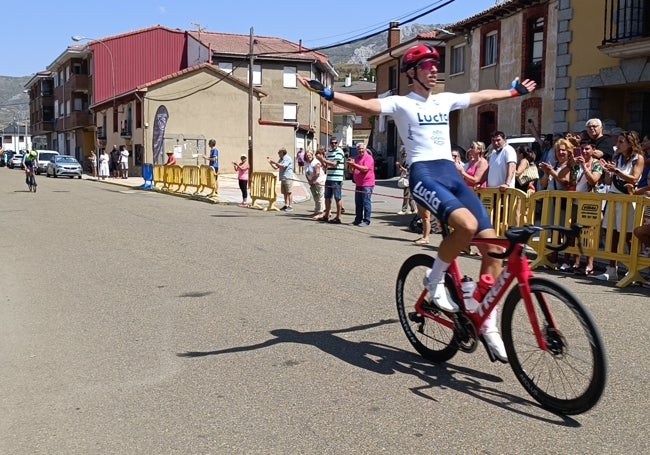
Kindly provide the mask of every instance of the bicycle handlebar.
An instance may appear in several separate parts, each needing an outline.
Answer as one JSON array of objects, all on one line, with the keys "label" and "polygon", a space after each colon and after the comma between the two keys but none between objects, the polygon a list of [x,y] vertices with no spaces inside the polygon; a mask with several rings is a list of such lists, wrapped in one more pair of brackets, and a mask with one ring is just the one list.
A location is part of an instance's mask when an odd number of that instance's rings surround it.
[{"label": "bicycle handlebar", "polygon": [[510,256],[516,245],[521,243],[526,244],[535,232],[547,231],[556,231],[560,233],[561,243],[558,245],[547,244],[546,246],[549,250],[557,252],[562,251],[570,246],[574,246],[577,239],[581,256],[583,253],[582,243],[580,241],[580,236],[583,226],[579,224],[572,224],[570,227],[551,225],[538,226],[534,225],[526,225],[522,227],[515,227],[511,228],[506,231],[506,238],[511,242],[506,251],[502,253],[488,252],[490,256],[497,259],[505,259]]}]

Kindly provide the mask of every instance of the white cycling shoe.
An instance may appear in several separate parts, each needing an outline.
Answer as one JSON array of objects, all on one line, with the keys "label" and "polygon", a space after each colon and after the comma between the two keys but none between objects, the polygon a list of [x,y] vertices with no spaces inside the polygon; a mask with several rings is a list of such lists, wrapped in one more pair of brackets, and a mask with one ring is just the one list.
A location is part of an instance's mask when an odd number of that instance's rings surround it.
[{"label": "white cycling shoe", "polygon": [[500,335],[498,331],[494,330],[489,332],[483,333],[483,337],[490,352],[496,359],[506,364],[508,361],[507,355],[504,344]]},{"label": "white cycling shoe", "polygon": [[426,275],[423,280],[424,285],[430,293],[432,302],[438,308],[446,312],[455,313],[459,311],[458,305],[449,298],[448,292],[444,285],[444,281],[436,283],[431,282],[428,275]]}]

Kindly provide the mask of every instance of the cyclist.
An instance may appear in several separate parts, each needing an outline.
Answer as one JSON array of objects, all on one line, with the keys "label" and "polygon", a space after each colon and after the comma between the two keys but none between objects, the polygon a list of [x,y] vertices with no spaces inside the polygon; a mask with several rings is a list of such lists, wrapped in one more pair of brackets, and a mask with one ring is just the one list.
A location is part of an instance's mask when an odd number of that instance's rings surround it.
[{"label": "cyclist", "polygon": [[[34,174],[34,168],[38,166],[38,162],[37,158],[38,154],[36,151],[31,151],[24,154],[23,158],[23,162],[22,164],[24,168],[26,177],[26,183],[29,187],[29,180],[30,174]],[[36,183],[35,184],[36,187]]]},{"label": "cyclist", "polygon": [[[433,95],[432,91],[436,85],[440,55],[435,48],[421,44],[409,48],[402,58],[401,72],[405,73],[413,87],[411,92],[405,96],[394,95],[382,98],[362,99],[350,94],[334,92],[298,75],[299,82],[307,88],[315,91],[328,100],[354,111],[363,111],[376,115],[390,115],[395,121],[400,137],[406,148],[410,173],[409,186],[416,203],[428,209],[439,219],[454,230],[440,243],[437,258],[424,281],[434,304],[444,311],[457,312],[459,308],[448,296],[444,283],[445,273],[450,264],[461,252],[469,247],[469,243],[474,236],[489,238],[496,235],[487,212],[479,199],[464,182],[457,170],[452,158],[449,131],[449,111],[456,110],[527,94],[535,90],[536,82],[528,80],[521,82],[516,78],[510,89],[502,90],[490,89],[461,94],[445,92]],[[507,355],[497,327],[497,313],[495,308],[480,330],[492,354],[502,362],[507,362]],[[502,271],[502,261],[493,258],[487,254],[488,247],[482,246],[481,274],[488,273],[496,278]]]}]

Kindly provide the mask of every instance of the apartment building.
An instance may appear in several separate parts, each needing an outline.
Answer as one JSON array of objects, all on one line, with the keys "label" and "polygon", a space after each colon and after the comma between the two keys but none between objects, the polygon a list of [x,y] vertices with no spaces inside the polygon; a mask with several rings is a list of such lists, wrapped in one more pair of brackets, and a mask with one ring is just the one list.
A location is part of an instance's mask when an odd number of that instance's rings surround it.
[{"label": "apartment building", "polygon": [[[329,105],[297,85],[296,72],[330,81],[335,73],[324,55],[311,52],[298,45],[279,39],[181,31],[157,26],[100,39],[76,37],[76,41],[88,41],[83,45],[71,45],[42,72],[31,79],[27,85],[30,96],[30,116],[38,134],[59,152],[73,155],[83,162],[91,151],[125,145],[130,152],[130,174],[140,175],[143,163],[162,163],[167,150],[175,150],[180,164],[202,164],[209,138],[216,139],[223,163],[233,161],[255,144],[252,166],[266,169],[266,156],[281,147],[293,150],[320,140],[328,131],[322,129],[321,118],[327,118]],[[253,84],[248,83],[249,54],[242,46],[252,40],[254,53]],[[284,52],[275,52],[279,45]]]}]

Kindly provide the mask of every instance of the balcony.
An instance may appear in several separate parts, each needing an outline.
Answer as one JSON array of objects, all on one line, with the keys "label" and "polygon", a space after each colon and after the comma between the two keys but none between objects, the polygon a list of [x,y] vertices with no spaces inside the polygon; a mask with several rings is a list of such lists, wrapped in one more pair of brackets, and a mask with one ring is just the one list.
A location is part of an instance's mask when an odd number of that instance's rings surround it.
[{"label": "balcony", "polygon": [[604,32],[603,40],[599,50],[610,57],[625,59],[647,56],[650,52],[650,0],[606,0]]},{"label": "balcony", "polygon": [[107,138],[106,136],[106,132],[104,127],[97,127],[97,138],[101,140],[105,140]]},{"label": "balcony", "polygon": [[122,128],[120,131],[120,136],[124,138],[128,138],[132,137],[132,132],[131,128]]},{"label": "balcony", "polygon": [[90,86],[90,76],[86,74],[71,74],[67,86],[68,90],[72,92],[81,92],[88,93]]},{"label": "balcony", "polygon": [[93,124],[93,116],[91,112],[85,111],[75,111],[67,118],[69,119],[66,123],[67,128],[71,128],[86,127]]},{"label": "balcony", "polygon": [[54,130],[54,120],[46,120],[32,123],[31,127],[31,131],[32,135],[41,135],[55,131]]}]

